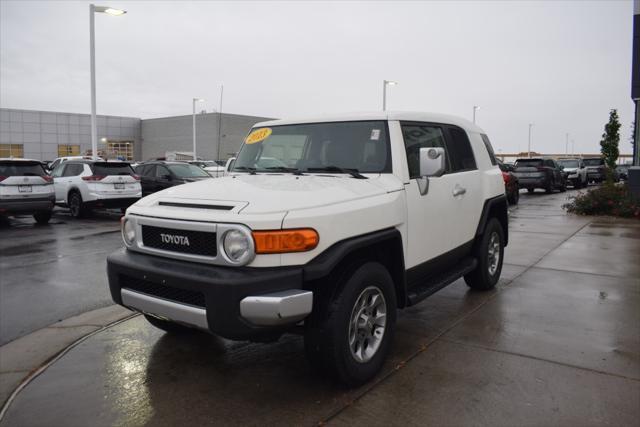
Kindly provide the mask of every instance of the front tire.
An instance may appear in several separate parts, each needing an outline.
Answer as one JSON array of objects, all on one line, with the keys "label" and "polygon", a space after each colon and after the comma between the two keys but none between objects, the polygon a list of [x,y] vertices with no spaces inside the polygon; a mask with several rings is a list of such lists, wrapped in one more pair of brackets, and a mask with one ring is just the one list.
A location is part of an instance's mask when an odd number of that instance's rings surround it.
[{"label": "front tire", "polygon": [[516,189],[516,191],[513,191],[508,197],[508,203],[511,205],[517,205],[519,201],[519,189]]},{"label": "front tire", "polygon": [[494,287],[497,283],[500,277],[504,256],[504,233],[501,224],[496,218],[492,218],[487,224],[480,240],[474,249],[474,255],[478,263],[476,269],[464,276],[464,280],[470,288],[478,290],[488,290]]},{"label": "front tire", "polygon": [[527,192],[531,194],[532,193],[536,190],[533,188],[527,188]]},{"label": "front tire", "polygon": [[318,321],[311,320],[305,333],[305,345],[310,361],[329,373],[340,382],[350,386],[358,386],[373,378],[380,370],[389,352],[395,329],[397,304],[394,285],[388,270],[382,265],[375,262],[367,262],[358,267],[341,281],[339,291],[331,302],[325,315]]}]

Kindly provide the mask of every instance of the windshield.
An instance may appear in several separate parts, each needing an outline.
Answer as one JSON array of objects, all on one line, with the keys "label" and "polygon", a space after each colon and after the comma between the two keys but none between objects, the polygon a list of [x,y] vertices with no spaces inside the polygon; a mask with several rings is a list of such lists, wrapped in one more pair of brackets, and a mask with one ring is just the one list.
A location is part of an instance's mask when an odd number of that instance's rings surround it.
[{"label": "windshield", "polygon": [[305,172],[340,173],[345,170],[367,173],[391,172],[391,165],[389,141],[387,126],[385,121],[353,121],[349,122],[339,122],[304,124],[286,125],[254,129],[247,137],[239,153],[232,170],[237,171],[274,172],[287,170]]},{"label": "windshield", "polygon": [[559,165],[563,166],[566,168],[577,168],[579,167],[578,162],[578,160],[560,160],[558,161]]},{"label": "windshield", "polygon": [[45,171],[40,163],[34,162],[26,162],[22,161],[20,162],[0,162],[0,176],[8,177],[15,176],[44,176],[46,175]]},{"label": "windshield", "polygon": [[543,166],[543,161],[540,159],[519,159],[515,162],[515,166],[516,168],[525,167],[539,167]]},{"label": "windshield", "polygon": [[602,159],[584,159],[584,164],[587,166],[597,166],[604,165],[604,160]]},{"label": "windshield", "polygon": [[194,165],[188,164],[176,164],[172,165],[167,165],[173,174],[180,178],[205,177],[209,177],[208,173],[199,167]]}]

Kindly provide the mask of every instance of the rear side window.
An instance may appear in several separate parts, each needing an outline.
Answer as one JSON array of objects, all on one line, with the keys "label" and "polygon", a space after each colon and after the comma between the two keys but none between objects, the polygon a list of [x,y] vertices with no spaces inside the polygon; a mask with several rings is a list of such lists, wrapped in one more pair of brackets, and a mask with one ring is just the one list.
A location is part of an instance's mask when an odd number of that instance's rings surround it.
[{"label": "rear side window", "polygon": [[62,174],[63,177],[76,176],[80,175],[84,170],[84,165],[82,164],[71,164],[67,163],[64,167],[64,170]]},{"label": "rear side window", "polygon": [[94,175],[104,176],[115,175],[130,175],[135,173],[128,163],[94,163],[91,167],[92,171]]},{"label": "rear side window", "polygon": [[47,174],[44,169],[39,163],[33,162],[0,162],[0,176],[8,177],[15,176],[43,176]]},{"label": "rear side window", "polygon": [[447,142],[448,153],[451,158],[452,171],[457,172],[477,169],[476,163],[469,139],[465,131],[459,128],[451,127],[449,129],[451,140]]},{"label": "rear side window", "polygon": [[497,160],[495,156],[495,153],[493,149],[489,139],[487,135],[483,134],[481,136],[488,154],[491,161],[492,165],[497,165]]}]

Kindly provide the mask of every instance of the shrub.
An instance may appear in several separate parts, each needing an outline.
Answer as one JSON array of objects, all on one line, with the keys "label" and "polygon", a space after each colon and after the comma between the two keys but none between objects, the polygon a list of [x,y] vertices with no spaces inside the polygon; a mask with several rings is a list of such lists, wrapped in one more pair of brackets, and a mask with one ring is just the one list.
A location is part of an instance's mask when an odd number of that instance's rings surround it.
[{"label": "shrub", "polygon": [[581,192],[577,195],[570,198],[571,201],[563,206],[568,212],[580,215],[609,215],[623,217],[640,219],[640,200],[632,195],[627,184],[618,185],[606,184],[586,192]]}]

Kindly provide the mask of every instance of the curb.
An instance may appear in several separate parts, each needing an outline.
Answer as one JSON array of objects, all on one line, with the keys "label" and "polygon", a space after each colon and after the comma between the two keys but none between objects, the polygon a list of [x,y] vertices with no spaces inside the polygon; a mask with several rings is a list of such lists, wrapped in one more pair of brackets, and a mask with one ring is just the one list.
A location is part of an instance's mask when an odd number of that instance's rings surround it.
[{"label": "curb", "polygon": [[17,393],[48,367],[74,347],[91,336],[115,324],[139,315],[118,305],[112,305],[106,307],[90,311],[52,324],[8,343],[0,347],[0,421]]}]

